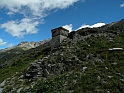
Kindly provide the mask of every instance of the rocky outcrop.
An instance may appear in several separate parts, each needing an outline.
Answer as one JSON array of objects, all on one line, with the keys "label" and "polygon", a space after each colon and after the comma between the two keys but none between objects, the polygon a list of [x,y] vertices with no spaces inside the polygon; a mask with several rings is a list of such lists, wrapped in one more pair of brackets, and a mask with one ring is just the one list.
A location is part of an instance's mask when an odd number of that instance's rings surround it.
[{"label": "rocky outcrop", "polygon": [[26,42],[22,42],[16,46],[14,47],[18,47],[28,49],[35,48],[46,43],[50,41],[52,39],[48,39],[38,42],[33,42],[35,41],[30,42],[24,41]]},{"label": "rocky outcrop", "polygon": [[32,79],[34,79],[38,77],[47,77],[54,74],[59,74],[64,70],[64,66],[63,63],[56,63],[58,64],[50,63],[48,61],[49,57],[45,57],[42,59],[36,60],[35,62],[31,63],[29,69],[28,67],[27,71],[25,75],[25,78]]}]

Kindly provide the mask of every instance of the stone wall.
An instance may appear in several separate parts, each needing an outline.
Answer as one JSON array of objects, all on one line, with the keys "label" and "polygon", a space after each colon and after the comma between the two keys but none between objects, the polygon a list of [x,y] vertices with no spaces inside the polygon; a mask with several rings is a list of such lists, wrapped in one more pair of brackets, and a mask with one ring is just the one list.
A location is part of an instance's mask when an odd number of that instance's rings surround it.
[{"label": "stone wall", "polygon": [[58,36],[53,37],[51,41],[51,50],[52,50],[60,45],[63,40],[67,38],[67,37],[62,35],[58,35]]},{"label": "stone wall", "polygon": [[61,27],[51,30],[52,34],[51,46],[51,50],[52,50],[60,45],[62,41],[68,37],[69,30],[68,32],[68,30]]},{"label": "stone wall", "polygon": [[67,29],[60,27],[56,28],[51,30],[52,34],[52,37],[59,36],[57,35],[62,35],[67,37],[69,32]]}]

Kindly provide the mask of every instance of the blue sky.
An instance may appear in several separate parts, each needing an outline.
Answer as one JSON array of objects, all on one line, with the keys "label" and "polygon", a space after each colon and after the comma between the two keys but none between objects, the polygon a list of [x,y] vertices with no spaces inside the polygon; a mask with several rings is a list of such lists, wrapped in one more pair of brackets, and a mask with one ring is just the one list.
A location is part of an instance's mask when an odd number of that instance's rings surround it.
[{"label": "blue sky", "polygon": [[113,22],[118,21],[124,18],[124,0],[0,0],[0,49],[1,49],[13,46],[18,44],[23,41],[29,41],[29,42],[33,41],[37,42],[48,38],[51,38],[51,29],[62,26],[70,31],[75,30],[86,27],[97,27]]}]

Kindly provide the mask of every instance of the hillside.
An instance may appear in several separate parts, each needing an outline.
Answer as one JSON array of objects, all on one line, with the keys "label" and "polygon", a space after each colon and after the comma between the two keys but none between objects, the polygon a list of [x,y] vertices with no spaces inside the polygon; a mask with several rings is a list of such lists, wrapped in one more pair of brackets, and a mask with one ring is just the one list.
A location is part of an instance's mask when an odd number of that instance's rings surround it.
[{"label": "hillside", "polygon": [[45,43],[49,42],[51,39],[47,39],[39,42],[25,42],[27,41],[23,42],[22,42],[15,46],[1,50],[0,51],[0,65],[1,69],[4,65],[10,64],[13,60],[20,59],[18,58],[24,54],[30,53],[30,51],[35,50],[36,50],[35,48],[37,47],[37,51],[38,49],[39,51],[39,48],[43,47]]},{"label": "hillside", "polygon": [[[97,28],[85,28],[69,33],[68,37],[58,46],[52,50],[50,45],[51,41],[48,42],[35,48],[22,51],[21,49],[15,50],[16,51],[11,50],[10,49],[8,54],[8,52],[4,52],[6,56],[3,61],[3,58],[1,54],[0,57],[0,64],[10,61],[9,64],[4,65],[0,69],[0,83],[1,81],[0,88],[0,92],[5,93],[124,93],[124,37],[124,21],[122,18],[122,20]],[[15,53],[20,50],[20,54],[18,54],[15,58],[15,54],[14,56],[9,58],[9,54]]]}]

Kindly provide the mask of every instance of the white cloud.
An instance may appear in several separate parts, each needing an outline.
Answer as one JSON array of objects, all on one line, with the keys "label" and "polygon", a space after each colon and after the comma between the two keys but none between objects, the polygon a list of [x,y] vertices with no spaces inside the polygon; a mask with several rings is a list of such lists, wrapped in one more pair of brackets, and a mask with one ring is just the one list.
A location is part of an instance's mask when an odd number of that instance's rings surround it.
[{"label": "white cloud", "polygon": [[[83,24],[82,26],[77,29],[77,30],[83,28],[88,28],[86,27],[91,28],[95,28],[100,27],[106,24],[104,23],[95,23],[97,24],[89,25]],[[73,31],[73,25],[71,24],[63,26],[62,27],[64,28],[70,31],[70,32]]]},{"label": "white cloud", "polygon": [[68,24],[70,25],[61,26],[64,28],[70,31],[71,32],[73,27],[72,24]]},{"label": "white cloud", "polygon": [[33,16],[37,16],[42,17],[46,16],[46,11],[49,11],[55,9],[64,9],[70,6],[71,5],[72,5],[76,2],[80,0],[0,0],[0,8],[4,8],[8,9],[9,14],[10,13],[14,12],[12,13],[18,13],[23,14],[27,16],[26,14],[31,14]]},{"label": "white cloud", "polygon": [[94,28],[100,27],[106,24],[104,23],[97,23],[89,27]]},{"label": "white cloud", "polygon": [[13,36],[20,37],[22,37],[27,34],[33,34],[37,33],[38,29],[35,27],[38,26],[40,24],[39,19],[42,20],[48,15],[49,11],[54,10],[64,9],[67,8],[72,5],[76,2],[81,1],[79,0],[0,0],[0,9],[5,9],[7,15],[12,15],[16,13],[23,15],[23,18],[19,20],[15,20],[9,21],[5,23],[2,24],[1,27],[6,29],[4,30],[9,33]]},{"label": "white cloud", "polygon": [[4,42],[3,39],[0,38],[0,46],[3,46],[7,44],[7,42]]},{"label": "white cloud", "polygon": [[10,15],[15,14],[12,12],[8,12],[5,14]]},{"label": "white cloud", "polygon": [[120,7],[124,7],[124,3],[120,5]]},{"label": "white cloud", "polygon": [[88,27],[89,28],[95,28],[100,27],[106,24],[104,23],[97,23],[93,25],[88,25],[84,24],[80,27],[76,30],[78,30],[79,29]]},{"label": "white cloud", "polygon": [[1,28],[5,28],[5,31],[9,33],[13,36],[20,37],[20,38],[27,34],[36,34],[38,31],[39,30],[35,27],[40,23],[37,21],[35,21],[32,19],[25,18],[20,21],[16,20],[17,21],[8,21],[8,22],[1,25]]}]

